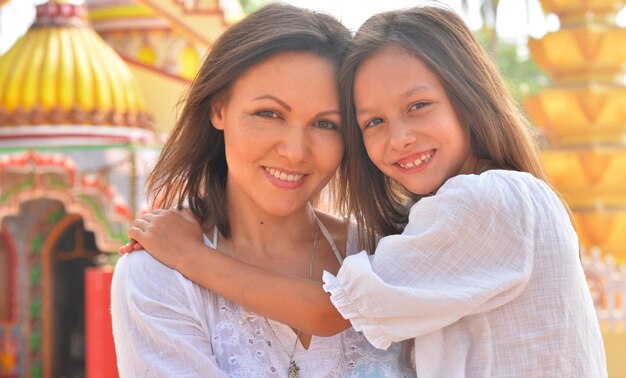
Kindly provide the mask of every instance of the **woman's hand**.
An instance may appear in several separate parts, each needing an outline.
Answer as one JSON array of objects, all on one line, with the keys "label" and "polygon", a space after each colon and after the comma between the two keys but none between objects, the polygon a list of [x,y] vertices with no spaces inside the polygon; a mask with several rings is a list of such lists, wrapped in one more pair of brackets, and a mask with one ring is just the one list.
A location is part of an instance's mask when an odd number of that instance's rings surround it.
[{"label": "woman's hand", "polygon": [[201,226],[189,209],[176,210],[178,209],[167,210],[157,209],[138,218],[133,222],[127,233],[131,241],[119,249],[120,254],[127,253],[137,250],[144,249],[162,263],[174,269],[178,270],[187,253],[199,246],[204,246]]}]

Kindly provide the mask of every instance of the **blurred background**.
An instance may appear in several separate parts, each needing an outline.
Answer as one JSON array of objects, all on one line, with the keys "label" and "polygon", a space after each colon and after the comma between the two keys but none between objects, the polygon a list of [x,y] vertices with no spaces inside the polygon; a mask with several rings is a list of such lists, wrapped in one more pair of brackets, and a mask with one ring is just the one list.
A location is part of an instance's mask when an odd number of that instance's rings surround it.
[{"label": "blurred background", "polygon": [[[0,0],[0,377],[117,377],[109,313],[109,288],[119,246],[126,242],[126,230],[133,218],[150,208],[142,186],[176,117],[176,107],[215,39],[230,25],[270,0]],[[626,264],[626,0],[442,0],[463,17],[498,66],[509,87],[535,129],[543,149],[543,162],[551,180],[571,206],[582,245],[581,258],[595,304],[606,347],[610,377],[626,377]],[[287,3],[333,14],[353,30],[374,13],[416,5],[419,0],[292,0]]]}]

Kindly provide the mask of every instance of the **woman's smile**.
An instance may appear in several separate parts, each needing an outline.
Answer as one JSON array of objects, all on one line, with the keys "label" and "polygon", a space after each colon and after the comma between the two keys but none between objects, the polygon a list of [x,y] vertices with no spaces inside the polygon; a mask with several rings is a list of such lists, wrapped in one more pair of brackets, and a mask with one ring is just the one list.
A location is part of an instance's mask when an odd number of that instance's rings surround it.
[{"label": "woman's smile", "polygon": [[312,54],[299,52],[284,52],[266,59],[248,70],[246,74],[236,81],[227,100],[216,106],[212,121],[216,128],[224,131],[225,154],[228,165],[227,194],[247,212],[258,211],[266,215],[283,216],[298,211],[325,186],[334,175],[342,159],[344,147],[339,127],[341,120],[336,82],[336,69],[332,62]]},{"label": "woman's smile", "polygon": [[269,181],[273,184],[279,187],[284,188],[296,188],[304,184],[307,176],[306,174],[295,172],[291,172],[283,169],[277,168],[267,167],[263,167],[263,168]]}]

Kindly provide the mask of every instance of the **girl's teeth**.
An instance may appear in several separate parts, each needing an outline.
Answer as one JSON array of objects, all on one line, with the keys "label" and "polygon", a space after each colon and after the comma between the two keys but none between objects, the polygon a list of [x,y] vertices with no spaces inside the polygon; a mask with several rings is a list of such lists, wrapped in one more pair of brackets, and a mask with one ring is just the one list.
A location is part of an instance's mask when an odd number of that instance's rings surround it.
[{"label": "girl's teeth", "polygon": [[413,161],[402,164],[398,164],[404,169],[408,169],[416,167],[420,165],[424,162],[431,158],[432,154],[428,154],[422,155],[422,156]]},{"label": "girl's teeth", "polygon": [[292,182],[300,180],[303,176],[304,175],[294,175],[285,173],[272,168],[265,168],[266,172],[270,174],[272,176],[282,181]]}]

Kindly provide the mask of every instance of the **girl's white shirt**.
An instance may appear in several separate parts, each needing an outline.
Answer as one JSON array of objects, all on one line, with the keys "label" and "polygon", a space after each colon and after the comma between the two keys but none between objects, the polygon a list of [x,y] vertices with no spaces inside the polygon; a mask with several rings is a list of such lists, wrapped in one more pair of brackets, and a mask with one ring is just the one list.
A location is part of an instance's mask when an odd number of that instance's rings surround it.
[{"label": "girl's white shirt", "polygon": [[566,211],[556,194],[542,181],[529,174],[494,169],[478,175],[462,175],[449,179],[434,196],[421,199],[411,209],[408,224],[403,233],[382,238],[373,257],[363,252],[346,258],[336,277],[324,272],[325,289],[340,312],[378,348],[388,348],[390,343],[413,338],[415,345],[414,361],[418,377],[603,377],[607,375],[604,348],[596,314],[579,258],[579,242]]},{"label": "girl's white shirt", "polygon": [[[123,256],[116,265],[111,292],[112,321],[120,377],[286,377],[296,335],[290,327],[255,314],[192,282],[179,273],[163,265],[143,250]],[[407,366],[408,360],[404,342],[395,344],[385,352],[374,348],[361,333],[350,329],[331,337],[312,337],[308,351],[298,342],[293,357],[299,368],[299,377],[412,377],[415,373]],[[356,231],[350,227],[346,254],[356,253]],[[215,248],[217,239],[212,241],[205,237],[206,244]]]}]

